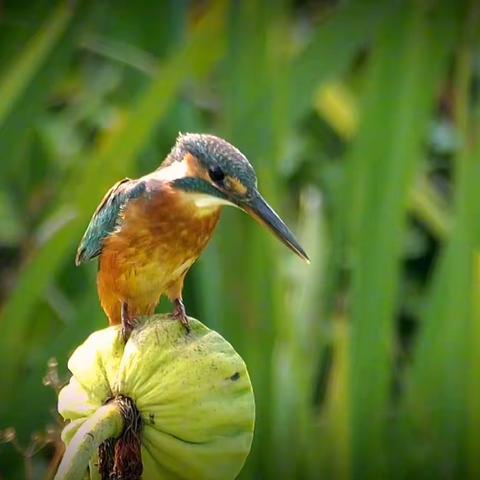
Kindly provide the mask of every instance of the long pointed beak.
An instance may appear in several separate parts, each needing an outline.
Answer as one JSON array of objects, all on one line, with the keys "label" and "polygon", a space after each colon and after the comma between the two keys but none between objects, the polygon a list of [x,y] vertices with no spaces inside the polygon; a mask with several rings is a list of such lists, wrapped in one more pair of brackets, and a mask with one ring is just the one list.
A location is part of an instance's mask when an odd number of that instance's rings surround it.
[{"label": "long pointed beak", "polygon": [[277,214],[268,204],[258,192],[251,201],[241,207],[251,216],[261,224],[267,226],[277,238],[301,258],[310,264],[310,259],[291,231],[283,221]]}]

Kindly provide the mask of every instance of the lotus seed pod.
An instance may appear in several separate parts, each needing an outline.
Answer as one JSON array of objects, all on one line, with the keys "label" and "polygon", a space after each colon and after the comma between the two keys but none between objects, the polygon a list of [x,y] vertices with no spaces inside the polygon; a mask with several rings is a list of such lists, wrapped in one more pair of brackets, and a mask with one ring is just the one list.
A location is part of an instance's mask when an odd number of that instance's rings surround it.
[{"label": "lotus seed pod", "polygon": [[[190,319],[191,331],[188,335],[179,322],[168,317],[158,315],[149,318],[134,331],[126,344],[122,341],[118,327],[110,327],[92,334],[72,355],[68,364],[72,377],[68,385],[60,391],[58,409],[63,418],[69,422],[61,435],[68,448],[73,436],[92,415],[110,399],[122,396],[132,400],[140,413],[143,425],[141,433],[141,451],[144,480],[196,479],[221,480],[234,479],[238,474],[250,450],[254,426],[254,398],[251,384],[244,362],[227,341],[195,319]],[[99,478],[97,471],[90,471],[91,478]]]}]

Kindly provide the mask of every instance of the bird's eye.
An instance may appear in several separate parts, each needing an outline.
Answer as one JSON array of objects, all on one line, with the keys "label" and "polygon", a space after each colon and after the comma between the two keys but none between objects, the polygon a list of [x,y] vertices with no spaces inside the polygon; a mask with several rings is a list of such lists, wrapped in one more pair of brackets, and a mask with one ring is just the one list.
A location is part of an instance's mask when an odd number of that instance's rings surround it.
[{"label": "bird's eye", "polygon": [[209,169],[209,175],[213,182],[219,183],[222,182],[225,176],[225,175],[222,169],[218,166],[215,166]]}]

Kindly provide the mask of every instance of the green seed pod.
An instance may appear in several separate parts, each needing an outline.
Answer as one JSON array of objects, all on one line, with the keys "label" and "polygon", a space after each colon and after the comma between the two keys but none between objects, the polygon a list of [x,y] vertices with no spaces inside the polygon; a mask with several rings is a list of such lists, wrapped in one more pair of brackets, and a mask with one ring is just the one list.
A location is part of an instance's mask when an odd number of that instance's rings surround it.
[{"label": "green seed pod", "polygon": [[[96,430],[88,431],[91,423],[100,424],[94,416],[102,416],[100,411],[109,400],[118,397],[127,397],[133,401],[141,416],[141,455],[144,480],[181,479],[232,479],[237,476],[250,450],[254,425],[254,397],[246,366],[230,344],[218,334],[194,319],[190,319],[191,331],[188,335],[180,324],[168,316],[152,316],[134,331],[126,344],[121,340],[119,327],[110,327],[92,334],[71,356],[68,366],[73,375],[68,385],[60,392],[58,410],[65,420],[69,421],[61,436],[68,448],[65,457],[74,458],[79,448],[84,448],[86,435],[95,440]],[[123,425],[112,427],[112,422],[104,421],[110,428],[108,435],[118,436]],[[91,460],[91,478],[98,478],[98,471]],[[82,428],[88,432],[81,435]]]}]

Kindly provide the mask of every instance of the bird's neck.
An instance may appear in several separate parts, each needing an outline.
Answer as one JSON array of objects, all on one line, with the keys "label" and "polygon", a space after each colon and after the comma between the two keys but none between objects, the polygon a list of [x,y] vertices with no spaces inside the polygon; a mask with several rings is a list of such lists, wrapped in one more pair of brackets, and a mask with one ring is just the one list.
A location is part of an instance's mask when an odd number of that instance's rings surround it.
[{"label": "bird's neck", "polygon": [[[218,213],[221,208],[225,205],[231,205],[230,202],[217,197],[198,192],[187,192],[176,188],[173,193],[178,199],[182,203],[186,206],[195,208],[197,216],[201,216]],[[194,177],[200,174],[194,163],[187,156],[181,161],[176,161],[165,164],[147,176],[154,180],[171,183],[175,180],[187,177]],[[170,186],[172,190],[175,188]]]},{"label": "bird's neck", "polygon": [[184,177],[193,176],[195,172],[191,163],[186,160],[181,161],[175,161],[167,164],[163,164],[158,168],[147,176],[161,181],[170,182]]}]

